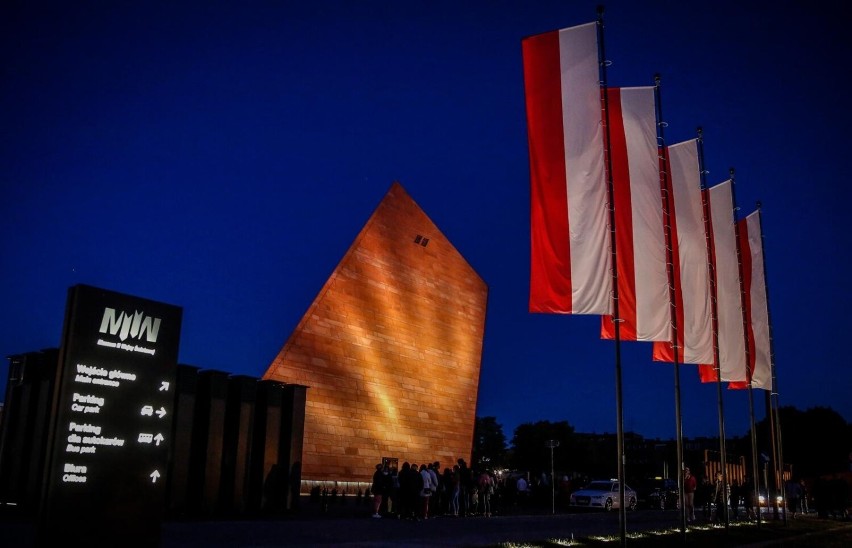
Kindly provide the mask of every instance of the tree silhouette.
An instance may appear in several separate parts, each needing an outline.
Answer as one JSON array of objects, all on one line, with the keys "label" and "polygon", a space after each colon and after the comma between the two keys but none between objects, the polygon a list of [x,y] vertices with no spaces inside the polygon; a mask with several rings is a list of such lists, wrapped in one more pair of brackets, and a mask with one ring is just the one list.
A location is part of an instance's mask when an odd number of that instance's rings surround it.
[{"label": "tree silhouette", "polygon": [[492,469],[504,468],[507,463],[507,453],[506,438],[502,426],[497,422],[495,417],[477,417],[474,429],[474,439],[472,455],[472,466],[478,469]]},{"label": "tree silhouette", "polygon": [[[850,425],[835,411],[829,407],[814,407],[802,412],[791,405],[779,408],[779,421],[781,429],[781,439],[784,462],[793,465],[793,475],[799,477],[811,477],[843,471],[849,469],[849,455],[852,448],[852,439],[850,435]],[[761,452],[769,453],[769,422],[764,418],[756,426],[759,447]]]},{"label": "tree silhouette", "polygon": [[572,456],[576,456],[575,448],[576,442],[574,432],[574,427],[565,421],[556,422],[540,421],[533,424],[529,423],[522,424],[517,427],[512,440],[513,454],[513,467],[519,470],[529,471],[536,475],[545,470],[549,475],[551,464],[551,451],[547,444],[548,440],[557,440],[560,446],[553,451],[554,467],[557,472],[570,470],[574,468],[571,462]]}]

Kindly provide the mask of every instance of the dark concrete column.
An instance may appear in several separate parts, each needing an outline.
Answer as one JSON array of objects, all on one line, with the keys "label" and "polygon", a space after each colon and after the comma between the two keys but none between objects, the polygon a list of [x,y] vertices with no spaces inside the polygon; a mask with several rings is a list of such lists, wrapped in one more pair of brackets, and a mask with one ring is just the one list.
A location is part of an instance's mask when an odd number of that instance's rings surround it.
[{"label": "dark concrete column", "polygon": [[247,496],[247,505],[250,512],[274,513],[283,510],[286,489],[286,485],[282,486],[284,478],[278,463],[279,459],[281,434],[282,406],[285,384],[270,380],[261,380],[257,384],[254,419],[254,428],[249,469],[249,480]]},{"label": "dark concrete column", "polygon": [[170,518],[182,517],[187,514],[188,510],[189,483],[191,463],[191,447],[195,422],[195,411],[199,368],[187,365],[179,364],[177,368],[173,426],[170,465],[166,501],[166,516]]},{"label": "dark concrete column", "polygon": [[222,478],[219,509],[224,514],[243,515],[246,510],[246,502],[249,460],[251,449],[253,419],[257,382],[256,378],[245,376],[231,376],[228,381],[224,433],[224,440],[222,462]]},{"label": "dark concrete column", "polygon": [[282,404],[282,429],[279,465],[282,469],[287,471],[287,489],[285,505],[285,510],[292,511],[298,509],[301,483],[301,474],[305,416],[307,386],[287,384],[285,391],[284,400]]},{"label": "dark concrete column", "polygon": [[212,515],[216,509],[220,490],[222,466],[222,457],[224,449],[224,429],[228,374],[220,371],[199,371],[195,411],[196,417],[192,436],[189,483],[189,508],[192,514],[207,517]]}]

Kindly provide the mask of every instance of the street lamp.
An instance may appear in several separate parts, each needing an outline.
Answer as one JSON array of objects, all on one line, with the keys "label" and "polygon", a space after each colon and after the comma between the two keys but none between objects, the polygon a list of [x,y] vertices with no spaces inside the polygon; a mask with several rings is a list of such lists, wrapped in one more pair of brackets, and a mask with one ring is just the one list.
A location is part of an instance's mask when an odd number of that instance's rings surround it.
[{"label": "street lamp", "polygon": [[554,462],[554,448],[559,447],[560,443],[558,440],[546,440],[546,447],[550,448],[551,454],[551,476],[552,498],[552,514],[555,514],[555,485]]}]

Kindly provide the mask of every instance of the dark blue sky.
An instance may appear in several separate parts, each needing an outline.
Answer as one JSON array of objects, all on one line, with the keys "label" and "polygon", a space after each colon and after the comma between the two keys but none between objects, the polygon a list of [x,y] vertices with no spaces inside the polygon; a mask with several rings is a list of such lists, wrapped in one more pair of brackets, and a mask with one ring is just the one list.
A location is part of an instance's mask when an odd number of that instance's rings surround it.
[{"label": "dark blue sky", "polygon": [[[598,317],[529,315],[529,179],[520,41],[525,36],[595,20],[596,1],[403,1],[57,3],[5,2],[0,10],[0,307],[0,350],[5,356],[59,344],[67,288],[79,282],[179,305],[185,310],[179,359],[186,364],[260,377],[393,181],[398,180],[485,280],[490,291],[477,415],[496,416],[510,438],[518,423],[565,419],[581,431],[615,432],[614,345],[598,339]],[[704,126],[708,183],[720,183],[736,167],[736,198],[744,214],[763,201],[769,290],[781,404],[799,407],[830,406],[852,421],[852,375],[846,355],[850,308],[849,152],[848,61],[852,54],[844,17],[828,8],[803,2],[606,2],[606,46],[611,86],[651,85],[656,72],[663,76],[662,100],[669,144],[694,137],[696,126]],[[625,428],[647,436],[674,437],[673,366],[651,362],[649,343],[623,343]],[[689,437],[719,434],[715,385],[701,385],[694,367],[682,367],[684,434]],[[726,432],[743,435],[748,427],[747,393],[725,391]],[[7,362],[0,371],[5,390]]]}]

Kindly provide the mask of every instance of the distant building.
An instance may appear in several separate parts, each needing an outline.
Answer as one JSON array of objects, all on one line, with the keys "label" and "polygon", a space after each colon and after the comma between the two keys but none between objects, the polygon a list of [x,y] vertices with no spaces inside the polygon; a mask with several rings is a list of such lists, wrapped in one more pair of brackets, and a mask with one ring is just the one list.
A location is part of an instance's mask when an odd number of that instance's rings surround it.
[{"label": "distant building", "polygon": [[439,461],[449,467],[460,457],[470,462],[472,446],[488,291],[486,284],[399,184],[394,183],[335,269],[266,373],[263,378],[307,386],[302,473],[303,489],[318,481],[368,481],[383,458],[420,463]]}]

